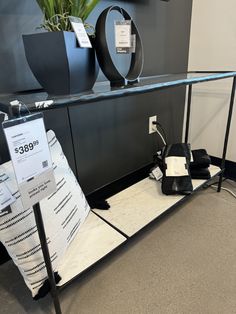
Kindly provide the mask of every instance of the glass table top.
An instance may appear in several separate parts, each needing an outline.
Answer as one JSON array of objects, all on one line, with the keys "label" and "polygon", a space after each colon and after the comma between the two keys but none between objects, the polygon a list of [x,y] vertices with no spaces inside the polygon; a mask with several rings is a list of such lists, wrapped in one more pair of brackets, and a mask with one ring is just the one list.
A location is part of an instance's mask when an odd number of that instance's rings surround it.
[{"label": "glass table top", "polygon": [[[32,111],[51,109],[75,104],[98,101],[104,99],[109,99],[153,91],[155,90],[178,86],[190,85],[207,81],[211,81],[233,77],[236,77],[236,72],[207,73],[205,72],[188,72],[190,73],[170,74],[146,77],[141,77],[139,82],[135,84],[122,87],[111,88],[109,81],[101,82],[97,82],[92,90],[78,94],[71,95],[53,96],[48,95],[45,91],[29,92],[22,92],[6,95],[0,95],[0,112],[5,107],[1,105],[9,106],[10,101],[17,99],[25,104]],[[40,107],[36,108],[35,102],[44,102],[47,100],[52,100],[52,104],[48,107],[44,107],[45,104],[40,104]]]}]

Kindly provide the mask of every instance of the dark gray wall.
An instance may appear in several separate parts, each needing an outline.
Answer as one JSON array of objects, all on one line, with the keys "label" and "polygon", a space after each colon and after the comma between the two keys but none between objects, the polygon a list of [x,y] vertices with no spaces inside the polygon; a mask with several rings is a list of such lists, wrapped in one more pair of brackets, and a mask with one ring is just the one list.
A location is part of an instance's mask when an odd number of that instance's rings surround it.
[{"label": "dark gray wall", "polygon": [[173,89],[149,93],[137,96],[131,96],[114,100],[113,101],[107,100],[71,108],[70,113],[73,132],[77,164],[79,179],[86,193],[93,191],[103,186],[151,163],[154,153],[163,145],[157,134],[148,135],[148,120],[149,116],[158,115],[158,121],[162,124],[166,131],[168,139],[172,142],[179,142],[182,133],[183,103],[185,92],[185,88],[173,88]]},{"label": "dark gray wall", "polygon": [[[185,87],[172,89],[135,96],[77,106],[70,109],[70,114],[76,153],[77,168],[81,185],[86,193],[93,191],[151,162],[153,153],[158,149],[160,143],[156,135],[148,135],[148,117],[156,114],[167,131],[169,142],[181,142],[183,116],[185,99]],[[132,15],[138,26],[143,40],[145,59],[143,76],[154,75],[166,73],[183,72],[187,70],[189,40],[192,0],[173,0],[166,2],[155,0],[111,1],[103,0],[88,20],[94,24],[99,13],[107,6],[113,4],[120,4]],[[41,22],[41,13],[34,0],[0,0],[0,92],[5,93],[20,90],[39,88],[38,84],[33,77],[26,63],[22,44],[21,35],[34,32],[36,27]],[[75,170],[67,113],[64,109],[45,112],[46,126],[55,130],[72,167]],[[116,57],[116,61],[121,70],[125,71],[126,60]],[[103,74],[99,74],[99,80],[104,80]],[[0,133],[0,140],[2,144],[2,137]]]}]

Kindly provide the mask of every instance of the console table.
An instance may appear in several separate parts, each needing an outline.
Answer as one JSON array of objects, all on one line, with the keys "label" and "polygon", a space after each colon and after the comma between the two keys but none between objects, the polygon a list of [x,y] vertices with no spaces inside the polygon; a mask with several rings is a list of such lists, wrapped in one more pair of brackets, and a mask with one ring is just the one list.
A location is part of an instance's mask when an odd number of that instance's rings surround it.
[{"label": "console table", "polygon": [[[80,230],[75,238],[58,270],[61,275],[62,279],[58,285],[58,289],[64,287],[96,263],[109,254],[115,249],[126,242],[138,232],[146,226],[183,202],[191,195],[184,195],[166,196],[161,193],[160,184],[146,178],[112,196],[108,200],[111,206],[109,211],[92,210],[88,218]],[[141,94],[169,88],[171,94],[171,88],[178,86],[188,86],[187,109],[185,135],[185,142],[188,142],[191,108],[192,86],[199,83],[229,78],[233,78],[233,82],[223,148],[221,169],[215,166],[210,166],[210,171],[212,178],[219,175],[218,192],[220,192],[224,170],[233,109],[236,85],[236,72],[217,72],[213,73],[205,72],[189,72],[189,73],[154,76],[141,78],[140,83],[122,88],[111,88],[108,82],[97,83],[92,91],[77,95],[57,97],[49,97],[45,92],[39,92],[32,94],[19,94],[0,96],[0,110],[11,115],[11,108],[8,103],[12,100],[17,99],[26,105],[27,109],[31,112],[50,110],[63,107],[69,108],[69,107],[91,102],[121,97],[125,97],[136,94]],[[194,193],[210,180],[193,180]],[[44,232],[43,222],[40,218],[37,223],[39,233]],[[50,260],[45,260],[46,265],[51,265]],[[60,313],[60,308],[55,306],[57,313]],[[100,235],[99,244],[97,243],[98,239],[98,234]],[[73,142],[73,134],[71,130],[72,144]],[[51,284],[53,287],[54,283],[52,280]]]}]

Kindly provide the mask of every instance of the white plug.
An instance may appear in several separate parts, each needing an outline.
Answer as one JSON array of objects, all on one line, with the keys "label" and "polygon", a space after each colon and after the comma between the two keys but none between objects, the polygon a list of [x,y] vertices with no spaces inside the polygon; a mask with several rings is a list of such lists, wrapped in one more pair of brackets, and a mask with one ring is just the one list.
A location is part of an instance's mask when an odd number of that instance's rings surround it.
[{"label": "white plug", "polygon": [[147,134],[152,134],[152,133],[156,132],[156,125],[152,123],[154,122],[157,122],[157,117],[156,115],[154,116],[149,117],[149,133]]}]

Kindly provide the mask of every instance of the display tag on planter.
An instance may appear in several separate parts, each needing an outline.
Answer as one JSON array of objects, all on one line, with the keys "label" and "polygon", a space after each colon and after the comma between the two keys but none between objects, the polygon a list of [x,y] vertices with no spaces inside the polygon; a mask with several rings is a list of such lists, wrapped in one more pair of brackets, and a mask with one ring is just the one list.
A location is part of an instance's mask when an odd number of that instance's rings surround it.
[{"label": "display tag on planter", "polygon": [[132,46],[131,33],[131,20],[121,20],[123,21],[118,20],[120,21],[115,21],[115,41],[116,53],[123,54],[127,54],[131,52],[130,50]]},{"label": "display tag on planter", "polygon": [[92,48],[92,46],[88,35],[86,31],[83,23],[81,19],[77,17],[70,16],[69,19],[76,36],[79,43],[79,46],[82,48]]},{"label": "display tag on planter", "polygon": [[10,205],[15,202],[16,198],[13,196],[4,182],[0,182],[0,217],[5,215],[11,212],[11,210],[9,206]]},{"label": "display tag on planter", "polygon": [[42,113],[35,114],[26,116],[3,122],[4,131],[7,141],[16,178],[24,207],[27,208],[35,204],[47,196],[56,191],[56,186],[50,152],[47,139]]}]

